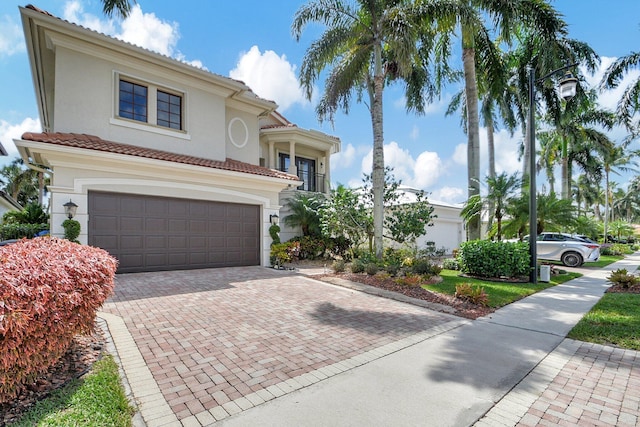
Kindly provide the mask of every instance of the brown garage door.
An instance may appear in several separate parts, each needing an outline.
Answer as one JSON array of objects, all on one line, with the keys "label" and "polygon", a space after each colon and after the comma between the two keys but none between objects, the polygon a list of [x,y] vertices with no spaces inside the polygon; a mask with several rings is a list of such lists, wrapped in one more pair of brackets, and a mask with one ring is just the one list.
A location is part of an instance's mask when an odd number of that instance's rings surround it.
[{"label": "brown garage door", "polygon": [[132,272],[256,265],[260,264],[259,206],[240,204],[117,193],[89,192],[89,218],[88,237],[90,245],[104,248],[120,261],[118,272]]}]

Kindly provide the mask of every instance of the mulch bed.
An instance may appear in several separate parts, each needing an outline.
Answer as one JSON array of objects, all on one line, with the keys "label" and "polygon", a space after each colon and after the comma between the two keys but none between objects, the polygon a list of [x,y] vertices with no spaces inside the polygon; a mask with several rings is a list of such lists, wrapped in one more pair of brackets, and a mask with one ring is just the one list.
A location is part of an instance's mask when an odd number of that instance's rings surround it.
[{"label": "mulch bed", "polygon": [[454,314],[458,316],[470,319],[474,319],[485,316],[495,311],[493,308],[475,304],[462,300],[453,296],[433,292],[425,289],[419,286],[411,286],[399,284],[392,278],[386,278],[375,275],[346,273],[338,273],[322,275],[327,276],[338,277],[347,280],[361,283],[389,291],[395,292],[409,297],[452,307],[456,310]]},{"label": "mulch bed", "polygon": [[625,288],[621,285],[615,284],[617,285],[613,285],[605,291],[608,293],[625,293],[640,294],[640,284],[637,284],[627,288]]},{"label": "mulch bed", "polygon": [[5,403],[0,403],[0,426],[9,425],[17,420],[37,402],[47,397],[54,391],[60,388],[89,371],[95,361],[99,359],[105,348],[105,340],[102,333],[98,331],[90,335],[84,336],[76,336],[70,348],[62,358],[44,374],[39,377],[31,384],[26,385],[17,398]]}]

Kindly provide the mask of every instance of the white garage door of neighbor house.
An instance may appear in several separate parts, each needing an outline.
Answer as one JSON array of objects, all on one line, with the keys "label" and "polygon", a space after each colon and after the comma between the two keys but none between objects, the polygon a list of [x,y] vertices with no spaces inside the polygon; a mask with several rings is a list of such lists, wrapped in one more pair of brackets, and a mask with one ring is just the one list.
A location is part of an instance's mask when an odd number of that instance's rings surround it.
[{"label": "white garage door of neighbor house", "polygon": [[260,206],[240,204],[118,193],[90,191],[88,195],[89,209],[88,241],[90,245],[103,248],[119,260],[118,273],[256,265],[260,265]]}]

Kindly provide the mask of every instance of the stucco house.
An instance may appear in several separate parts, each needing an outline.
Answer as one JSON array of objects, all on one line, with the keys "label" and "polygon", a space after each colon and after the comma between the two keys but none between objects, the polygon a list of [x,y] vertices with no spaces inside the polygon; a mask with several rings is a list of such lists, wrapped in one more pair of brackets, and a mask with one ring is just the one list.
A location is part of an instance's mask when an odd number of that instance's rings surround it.
[{"label": "stucco house", "polygon": [[28,6],[20,10],[43,133],[26,133],[15,142],[21,156],[31,167],[44,169],[51,174],[50,197],[52,235],[63,236],[64,204],[70,201],[79,206],[75,218],[81,225],[80,242],[104,248],[120,260],[119,272],[127,272],[269,264],[270,239],[268,229],[274,216],[284,217],[280,209],[285,197],[293,191],[328,191],[330,155],[340,150],[340,140],[322,133],[298,128],[277,112],[275,103],[257,96],[242,82],[221,76],[65,21],[35,7]]},{"label": "stucco house", "polygon": [[23,209],[23,207],[8,194],[4,191],[0,189],[0,220],[4,214],[9,211],[19,211]]}]

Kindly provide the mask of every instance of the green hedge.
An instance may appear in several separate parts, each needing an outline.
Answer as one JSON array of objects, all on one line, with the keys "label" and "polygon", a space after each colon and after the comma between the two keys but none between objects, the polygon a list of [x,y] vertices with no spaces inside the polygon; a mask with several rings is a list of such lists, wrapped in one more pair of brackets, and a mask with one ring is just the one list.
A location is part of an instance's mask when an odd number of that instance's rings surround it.
[{"label": "green hedge", "polygon": [[457,258],[462,272],[476,276],[483,277],[511,277],[528,276],[530,267],[529,262],[530,259],[528,243],[522,242],[498,242],[482,240],[475,240],[462,243]]},{"label": "green hedge", "polygon": [[5,240],[27,238],[33,238],[38,232],[49,229],[49,224],[33,224],[11,223],[0,225],[0,241]]}]

